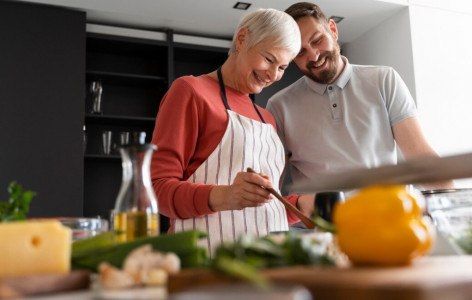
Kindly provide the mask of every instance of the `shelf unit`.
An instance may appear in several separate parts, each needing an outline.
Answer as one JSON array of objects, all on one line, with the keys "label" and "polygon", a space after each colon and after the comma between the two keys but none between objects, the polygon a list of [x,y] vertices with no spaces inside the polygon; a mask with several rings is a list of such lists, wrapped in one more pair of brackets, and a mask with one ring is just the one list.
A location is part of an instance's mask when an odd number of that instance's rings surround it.
[{"label": "shelf unit", "polygon": [[[121,159],[119,155],[119,133],[124,131],[133,132],[146,132],[146,142],[150,142],[160,101],[174,79],[184,75],[199,75],[210,72],[222,64],[227,57],[230,41],[175,34],[171,31],[157,32],[88,24],[86,42],[86,82],[85,91],[88,96],[85,102],[84,133],[85,137],[84,158],[84,217],[100,216],[107,219],[113,206],[121,184]],[[100,81],[103,87],[102,98],[102,114],[91,114],[92,103],[89,88],[93,81]],[[113,132],[111,154],[103,155],[101,134],[105,129]],[[166,231],[168,227],[167,218],[161,218],[161,232]]]}]

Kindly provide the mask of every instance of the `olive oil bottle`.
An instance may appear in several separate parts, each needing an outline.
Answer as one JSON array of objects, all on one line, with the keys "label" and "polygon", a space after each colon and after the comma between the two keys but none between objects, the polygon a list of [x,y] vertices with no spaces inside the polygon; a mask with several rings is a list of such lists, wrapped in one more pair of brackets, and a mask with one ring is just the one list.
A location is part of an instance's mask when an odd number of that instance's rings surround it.
[{"label": "olive oil bottle", "polygon": [[159,220],[158,215],[154,214],[148,214],[145,212],[138,211],[140,212],[125,212],[116,214],[115,217],[114,224],[115,230],[120,230],[124,232],[123,234],[118,236],[118,240],[121,242],[128,241],[132,240],[136,238],[150,236],[157,236],[159,233]]},{"label": "olive oil bottle", "polygon": [[119,242],[126,242],[140,237],[155,236],[159,235],[159,218],[157,201],[152,186],[150,176],[150,163],[153,151],[157,149],[155,145],[149,144],[145,144],[143,136],[139,136],[135,135],[130,144],[120,146],[120,152],[122,160],[122,183],[115,203],[113,224],[115,230],[119,230],[124,233],[118,236]]}]

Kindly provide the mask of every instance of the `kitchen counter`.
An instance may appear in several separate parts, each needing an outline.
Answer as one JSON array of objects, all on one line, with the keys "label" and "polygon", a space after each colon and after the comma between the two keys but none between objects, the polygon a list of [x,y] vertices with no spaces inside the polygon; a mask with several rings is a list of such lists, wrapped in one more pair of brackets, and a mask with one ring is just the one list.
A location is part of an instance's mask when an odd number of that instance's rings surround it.
[{"label": "kitchen counter", "polygon": [[[222,295],[230,299],[295,299],[294,295],[298,293],[297,299],[347,299],[354,300],[358,299],[383,300],[393,299],[412,300],[416,299],[427,300],[451,299],[455,300],[470,299],[472,294],[472,255],[450,255],[448,256],[427,256],[414,261],[413,265],[398,267],[325,267],[305,266],[270,269],[263,272],[274,284],[278,291],[262,293],[248,285],[205,269],[187,269],[169,278],[168,292],[163,288],[144,288],[119,291],[101,291],[97,286],[89,290],[22,298],[26,300],[77,300],[100,299],[158,299],[181,300],[192,299],[197,295],[204,299],[221,299]],[[284,295],[284,298],[277,298],[276,295]]]},{"label": "kitchen counter", "polygon": [[21,298],[12,298],[16,300],[79,300],[102,299],[112,299],[116,300],[121,299],[143,299],[164,300],[169,298],[165,287],[139,288],[114,291],[108,291],[100,289],[99,287],[94,286],[88,290],[84,290],[41,295]]},{"label": "kitchen counter", "polygon": [[[399,267],[354,267],[350,266],[340,267],[309,267],[305,266],[271,269],[263,272],[276,285],[283,283],[301,285],[307,288],[315,299],[348,299],[352,300],[361,299],[383,300],[394,299],[410,300],[417,299],[438,300],[448,299],[462,300],[471,299],[472,291],[472,255],[451,255],[449,256],[427,256],[416,260],[412,265]],[[233,280],[207,270],[185,270],[169,279],[169,293],[174,293],[196,287],[209,286],[228,283]]]}]

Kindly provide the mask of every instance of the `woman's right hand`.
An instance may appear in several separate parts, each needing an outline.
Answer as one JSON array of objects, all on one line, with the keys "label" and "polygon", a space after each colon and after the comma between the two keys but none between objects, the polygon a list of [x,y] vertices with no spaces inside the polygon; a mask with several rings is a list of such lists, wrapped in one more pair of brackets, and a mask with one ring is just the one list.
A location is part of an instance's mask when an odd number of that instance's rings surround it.
[{"label": "woman's right hand", "polygon": [[262,174],[245,172],[239,172],[231,185],[224,185],[216,186],[211,190],[209,198],[209,206],[213,211],[234,210],[240,210],[246,207],[255,207],[264,205],[273,199],[270,192],[265,189],[273,187],[268,176]]}]

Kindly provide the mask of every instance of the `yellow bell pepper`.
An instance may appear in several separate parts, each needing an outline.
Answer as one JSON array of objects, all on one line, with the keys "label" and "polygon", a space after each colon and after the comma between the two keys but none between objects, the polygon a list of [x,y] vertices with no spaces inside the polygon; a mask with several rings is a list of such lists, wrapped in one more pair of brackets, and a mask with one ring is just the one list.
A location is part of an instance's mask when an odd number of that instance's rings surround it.
[{"label": "yellow bell pepper", "polygon": [[419,192],[408,191],[405,186],[372,186],[364,189],[344,202],[336,205],[333,214],[333,221],[336,227],[337,240],[340,250],[347,255],[354,264],[389,265],[400,265],[409,264],[413,259],[425,255],[433,245],[435,233],[434,228],[429,218],[423,216],[425,205],[425,200]]}]

